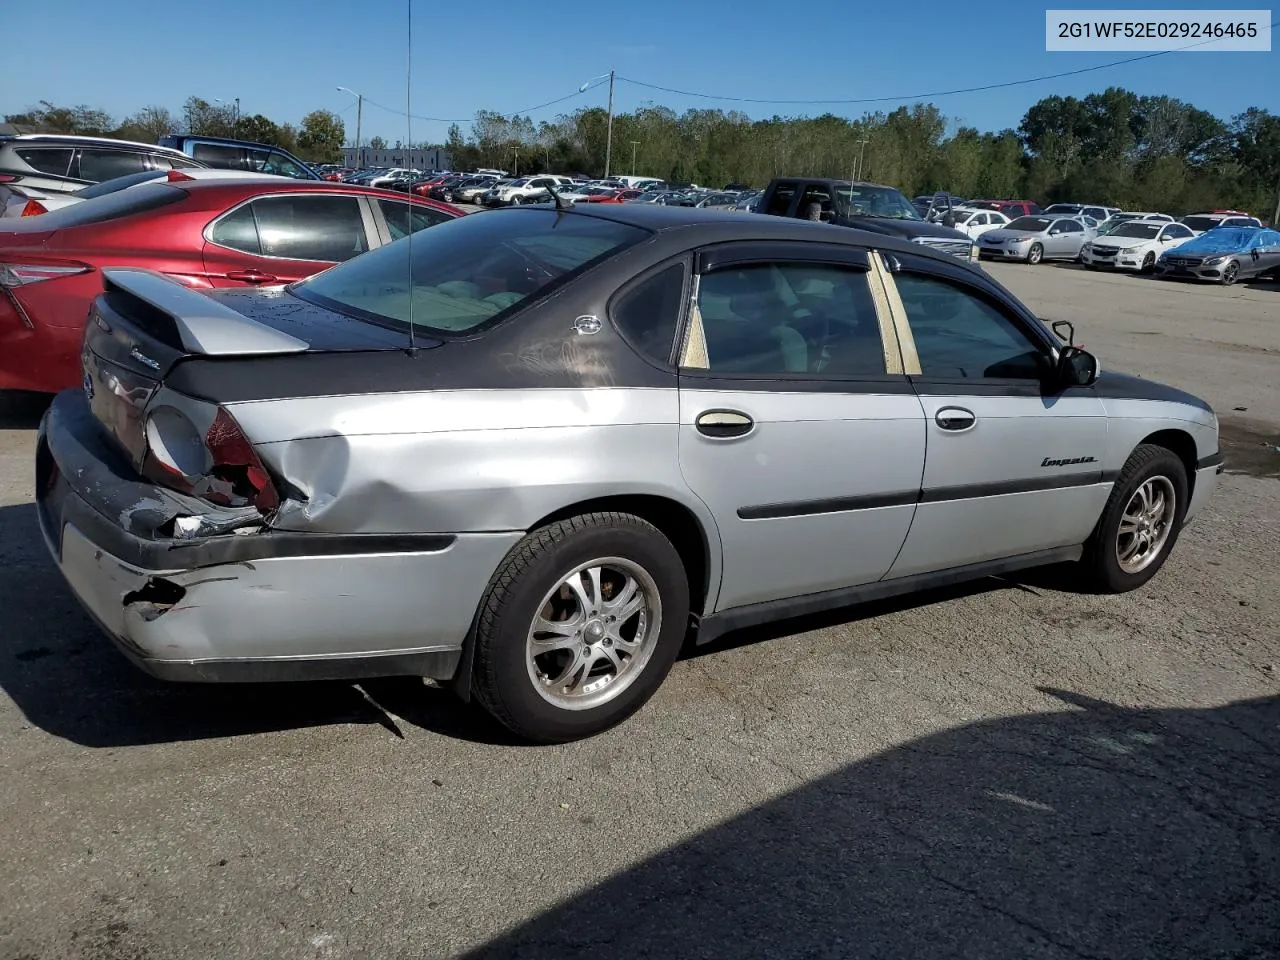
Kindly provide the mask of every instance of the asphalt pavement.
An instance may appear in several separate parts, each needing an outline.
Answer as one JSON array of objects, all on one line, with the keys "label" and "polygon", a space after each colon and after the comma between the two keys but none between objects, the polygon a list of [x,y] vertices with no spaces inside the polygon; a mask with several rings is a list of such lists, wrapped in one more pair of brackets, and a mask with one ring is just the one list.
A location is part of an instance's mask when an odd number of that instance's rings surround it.
[{"label": "asphalt pavement", "polygon": [[1257,958],[1280,956],[1280,571],[1280,286],[1217,288],[1090,273],[1073,266],[996,264],[988,269],[1048,320],[1069,319],[1104,365],[1170,382],[1210,399],[1220,414],[1229,466],[1217,494],[1148,588],[1119,597],[1078,594],[1060,569],[977,584],[735,635],[682,660],[650,705],[623,727],[585,742],[550,748],[516,745],[484,714],[419,681],[224,688],[161,685],[130,668],[82,615],[48,560],[33,517],[31,458],[40,402],[7,397],[0,414],[0,960],[522,957],[785,958],[1195,958]]}]

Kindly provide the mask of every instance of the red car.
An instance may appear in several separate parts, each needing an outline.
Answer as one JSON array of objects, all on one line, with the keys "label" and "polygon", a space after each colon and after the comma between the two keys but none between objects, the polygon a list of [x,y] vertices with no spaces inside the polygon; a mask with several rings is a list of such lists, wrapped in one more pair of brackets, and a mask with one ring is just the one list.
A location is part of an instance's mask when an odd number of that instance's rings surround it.
[{"label": "red car", "polygon": [[194,180],[175,170],[167,179],[140,184],[34,216],[0,221],[0,388],[53,393],[80,384],[79,348],[91,300],[102,292],[101,267],[132,266],[155,270],[196,289],[291,283],[418,230],[466,214],[456,207],[399,193],[325,181]]},{"label": "red car", "polygon": [[1033,201],[1025,200],[972,200],[962,205],[968,207],[974,207],[998,211],[1011,219],[1017,219],[1018,217],[1039,215],[1042,211],[1041,207]]}]

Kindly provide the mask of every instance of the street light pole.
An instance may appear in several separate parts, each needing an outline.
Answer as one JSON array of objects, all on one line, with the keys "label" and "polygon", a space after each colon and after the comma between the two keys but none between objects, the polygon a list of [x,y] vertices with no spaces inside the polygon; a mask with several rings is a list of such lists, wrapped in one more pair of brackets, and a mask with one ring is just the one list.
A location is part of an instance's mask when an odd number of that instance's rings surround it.
[{"label": "street light pole", "polygon": [[632,176],[636,176],[636,153],[637,147],[640,142],[632,140],[630,142],[632,146]]},{"label": "street light pole", "polygon": [[608,179],[610,171],[613,121],[613,107],[614,93],[615,71],[611,70],[609,76],[608,118],[607,127],[606,160],[605,158],[604,178]]},{"label": "street light pole", "polygon": [[343,86],[337,86],[338,92],[346,92],[357,97],[357,118],[356,139],[355,144],[357,157],[357,161],[356,165],[358,169],[363,169],[363,149],[361,141],[362,108],[363,100],[363,95]]},{"label": "street light pole", "polygon": [[860,146],[857,166],[854,179],[860,179],[864,174],[865,145],[869,142],[866,138],[856,141]]}]

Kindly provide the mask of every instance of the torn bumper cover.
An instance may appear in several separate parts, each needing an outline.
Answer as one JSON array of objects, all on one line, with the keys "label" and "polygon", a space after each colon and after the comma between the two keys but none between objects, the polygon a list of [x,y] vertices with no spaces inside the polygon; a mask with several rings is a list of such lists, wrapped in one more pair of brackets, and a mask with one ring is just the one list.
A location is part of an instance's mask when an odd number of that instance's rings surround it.
[{"label": "torn bumper cover", "polygon": [[140,479],[106,441],[81,394],[71,390],[57,396],[39,427],[36,469],[38,517],[49,550],[80,603],[135,664],[160,679],[210,682],[353,678],[398,675],[452,678],[475,611],[491,575],[520,534],[321,534],[273,531],[252,511],[220,509]]}]

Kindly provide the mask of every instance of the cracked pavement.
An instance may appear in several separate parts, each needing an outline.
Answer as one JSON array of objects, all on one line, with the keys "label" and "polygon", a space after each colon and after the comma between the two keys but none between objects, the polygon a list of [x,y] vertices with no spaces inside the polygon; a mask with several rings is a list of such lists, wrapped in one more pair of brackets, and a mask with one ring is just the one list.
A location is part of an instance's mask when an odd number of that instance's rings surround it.
[{"label": "cracked pavement", "polygon": [[0,904],[0,960],[521,957],[802,958],[1258,958],[1280,956],[1280,577],[1275,564],[1280,535],[1280,286],[1209,288],[1085,272],[1069,266],[996,265],[988,269],[1048,320],[1068,319],[1105,364],[1199,392],[1220,412],[1230,469],[1202,517],[1185,531],[1170,563],[1146,589],[1120,597],[1077,595],[1054,569],[733,635],[681,661],[651,704],[626,725],[590,741],[547,749],[514,745],[483,715],[420,681],[232,688],[166,686],[132,670],[82,615],[46,558],[31,509],[31,459],[38,406],[10,397],[0,409]]}]

